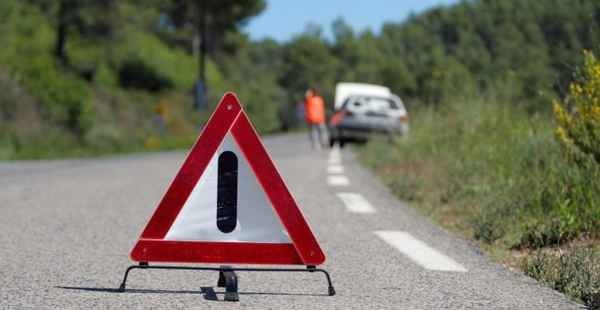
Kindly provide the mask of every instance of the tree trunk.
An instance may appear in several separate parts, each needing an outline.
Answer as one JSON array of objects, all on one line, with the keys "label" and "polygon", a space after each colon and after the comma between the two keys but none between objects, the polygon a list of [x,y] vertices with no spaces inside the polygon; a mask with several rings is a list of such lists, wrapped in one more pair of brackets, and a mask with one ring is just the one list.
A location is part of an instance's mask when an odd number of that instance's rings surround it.
[{"label": "tree trunk", "polygon": [[56,38],[55,41],[55,50],[54,52],[55,56],[60,62],[64,66],[68,66],[69,62],[67,53],[66,48],[66,43],[68,26],[67,17],[68,11],[67,4],[64,3],[64,1],[59,1],[59,4],[57,20]]}]

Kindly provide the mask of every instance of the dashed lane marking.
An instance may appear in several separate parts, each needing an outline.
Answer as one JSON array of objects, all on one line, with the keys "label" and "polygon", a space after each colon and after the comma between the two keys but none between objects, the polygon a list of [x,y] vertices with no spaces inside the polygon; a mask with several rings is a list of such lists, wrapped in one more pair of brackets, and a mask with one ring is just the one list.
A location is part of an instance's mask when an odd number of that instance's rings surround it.
[{"label": "dashed lane marking", "polygon": [[332,165],[340,165],[341,163],[341,159],[337,158],[339,159],[334,159],[330,158],[329,160],[329,164]]},{"label": "dashed lane marking", "polygon": [[329,164],[335,165],[339,165],[341,162],[341,154],[339,148],[336,147],[332,149],[331,150],[328,158]]},{"label": "dashed lane marking", "polygon": [[419,265],[426,269],[440,271],[467,272],[466,268],[449,257],[443,254],[406,232],[400,231],[375,231],[374,233],[379,237]]},{"label": "dashed lane marking", "polygon": [[363,214],[369,214],[376,213],[375,208],[371,205],[369,201],[365,199],[362,195],[355,193],[337,193],[337,195],[344,203],[346,208],[349,212]]},{"label": "dashed lane marking", "polygon": [[331,175],[327,177],[327,181],[328,185],[333,186],[348,186],[350,182],[349,182],[348,178],[343,175]]},{"label": "dashed lane marking", "polygon": [[344,172],[344,167],[341,165],[331,165],[327,167],[327,172],[331,174],[340,174]]}]

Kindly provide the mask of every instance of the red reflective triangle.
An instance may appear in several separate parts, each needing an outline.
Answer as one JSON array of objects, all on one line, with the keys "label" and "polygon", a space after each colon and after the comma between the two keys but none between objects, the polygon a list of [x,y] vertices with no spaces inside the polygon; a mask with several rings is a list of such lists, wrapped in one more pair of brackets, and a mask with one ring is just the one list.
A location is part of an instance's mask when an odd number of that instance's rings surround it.
[{"label": "red reflective triangle", "polygon": [[[132,260],[140,262],[224,263],[261,264],[289,264],[318,265],[324,262],[325,256],[292,196],[264,147],[235,94],[226,93],[216,108],[148,223],[130,254]],[[288,233],[291,243],[238,242],[228,241],[219,242],[211,241],[188,241],[166,240],[165,237],[190,194],[224,139],[227,133],[231,134],[246,158],[260,185],[263,189],[278,217]]]}]

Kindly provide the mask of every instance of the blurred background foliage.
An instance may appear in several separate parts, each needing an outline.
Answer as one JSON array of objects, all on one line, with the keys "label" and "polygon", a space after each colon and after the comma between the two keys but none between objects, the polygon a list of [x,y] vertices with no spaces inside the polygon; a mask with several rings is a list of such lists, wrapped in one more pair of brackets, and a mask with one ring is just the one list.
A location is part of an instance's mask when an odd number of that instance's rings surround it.
[{"label": "blurred background foliage", "polygon": [[[333,38],[325,38],[319,26],[307,25],[306,30],[285,43],[268,40],[252,41],[242,32],[244,24],[264,10],[266,5],[262,0],[245,1],[137,0],[116,1],[68,0],[5,0],[0,3],[0,88],[4,90],[0,103],[0,159],[90,155],[94,154],[189,146],[211,109],[225,91],[236,91],[261,133],[294,129],[298,124],[294,109],[308,86],[316,86],[331,105],[335,83],[341,81],[365,82],[387,85],[408,102],[435,106],[466,97],[489,96],[524,107],[529,114],[549,110],[548,100],[568,95],[573,68],[582,64],[582,49],[597,50],[600,42],[599,23],[600,3],[590,0],[568,2],[557,0],[535,1],[467,1],[447,7],[435,8],[401,22],[387,22],[378,35],[370,31],[356,32],[341,18],[332,24]],[[202,10],[207,12],[206,26],[208,112],[193,109],[193,88],[198,72],[197,56],[199,51],[198,27]],[[156,112],[160,102],[161,110],[168,111],[169,119]]]}]

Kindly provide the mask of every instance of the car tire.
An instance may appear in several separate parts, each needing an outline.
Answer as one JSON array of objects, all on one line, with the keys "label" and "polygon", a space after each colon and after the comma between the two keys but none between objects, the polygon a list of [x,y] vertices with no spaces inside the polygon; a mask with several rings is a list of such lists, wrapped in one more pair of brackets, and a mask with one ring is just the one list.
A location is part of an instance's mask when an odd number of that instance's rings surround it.
[{"label": "car tire", "polygon": [[338,142],[340,148],[343,148],[345,146],[346,142],[344,139],[340,138]]},{"label": "car tire", "polygon": [[336,142],[336,139],[332,137],[330,137],[329,140],[329,144],[330,148],[333,148]]}]

